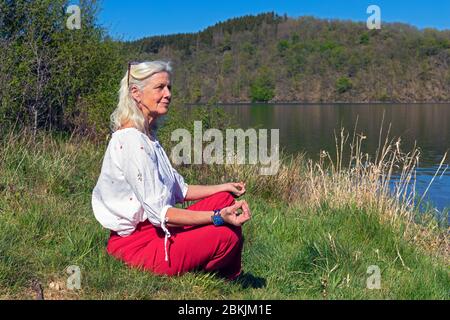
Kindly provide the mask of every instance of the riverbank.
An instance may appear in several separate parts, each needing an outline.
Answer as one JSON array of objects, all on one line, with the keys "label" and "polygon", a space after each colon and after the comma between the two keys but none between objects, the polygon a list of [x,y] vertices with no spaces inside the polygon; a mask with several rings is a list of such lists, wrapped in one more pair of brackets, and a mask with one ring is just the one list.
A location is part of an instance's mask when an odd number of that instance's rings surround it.
[{"label": "riverbank", "polygon": [[[254,175],[251,167],[190,167],[178,168],[189,183],[216,183],[231,179],[246,180],[249,191],[244,197],[250,204],[254,214],[253,220],[244,226],[245,242],[243,264],[246,274],[238,283],[227,283],[211,274],[191,273],[179,278],[158,277],[126,267],[106,254],[104,246],[109,233],[102,229],[93,216],[90,204],[91,191],[96,181],[107,141],[95,144],[83,138],[63,138],[41,133],[34,144],[25,133],[6,136],[1,139],[0,164],[2,174],[0,181],[0,298],[34,299],[36,294],[31,285],[34,279],[42,285],[45,299],[372,299],[449,299],[448,286],[450,279],[448,268],[448,234],[432,219],[413,222],[411,218],[414,213],[396,199],[384,199],[370,192],[368,183],[358,185],[359,190],[348,188],[352,176],[346,171],[330,171],[330,176],[316,169],[320,164],[310,164],[301,156],[285,161],[277,175],[268,177]],[[66,268],[72,265],[80,266],[81,273],[81,290],[74,291],[68,290]],[[369,266],[378,266],[381,273],[381,289],[368,290]]]}]

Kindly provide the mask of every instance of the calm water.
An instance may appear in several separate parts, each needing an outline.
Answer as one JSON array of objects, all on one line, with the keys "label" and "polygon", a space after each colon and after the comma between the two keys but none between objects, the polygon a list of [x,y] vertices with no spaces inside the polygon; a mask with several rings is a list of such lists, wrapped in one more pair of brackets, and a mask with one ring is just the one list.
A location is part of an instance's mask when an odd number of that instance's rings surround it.
[{"label": "calm water", "polygon": [[[223,109],[238,122],[243,129],[251,128],[280,129],[280,146],[289,153],[306,152],[310,158],[317,158],[321,150],[334,151],[335,147],[334,132],[338,133],[342,126],[352,132],[358,118],[357,132],[366,134],[365,151],[374,155],[377,148],[380,130],[384,119],[384,132],[391,123],[390,137],[402,137],[402,150],[407,151],[411,150],[416,142],[421,151],[420,163],[417,172],[416,192],[420,194],[426,189],[444,155],[450,148],[450,104],[390,104],[360,105],[338,104],[327,105],[277,104],[255,104],[251,105],[221,105]],[[443,167],[428,191],[427,199],[439,210],[450,207],[450,161],[448,156]]]}]

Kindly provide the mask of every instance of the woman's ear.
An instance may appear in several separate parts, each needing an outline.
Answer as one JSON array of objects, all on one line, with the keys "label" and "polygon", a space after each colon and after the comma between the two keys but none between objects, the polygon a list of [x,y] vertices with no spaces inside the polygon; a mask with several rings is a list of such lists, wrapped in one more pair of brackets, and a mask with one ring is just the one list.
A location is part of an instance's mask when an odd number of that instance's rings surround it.
[{"label": "woman's ear", "polygon": [[135,101],[139,103],[141,100],[141,91],[134,85],[133,85],[130,90],[131,94],[131,95]]}]

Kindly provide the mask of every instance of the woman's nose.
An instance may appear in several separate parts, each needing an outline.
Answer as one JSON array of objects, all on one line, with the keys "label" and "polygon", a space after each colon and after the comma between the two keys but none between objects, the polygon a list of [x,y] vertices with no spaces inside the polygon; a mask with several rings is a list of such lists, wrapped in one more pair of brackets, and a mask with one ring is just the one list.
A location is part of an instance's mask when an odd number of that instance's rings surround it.
[{"label": "woman's nose", "polygon": [[166,97],[170,98],[171,96],[171,92],[169,88],[167,87],[165,87],[164,92],[164,97]]}]

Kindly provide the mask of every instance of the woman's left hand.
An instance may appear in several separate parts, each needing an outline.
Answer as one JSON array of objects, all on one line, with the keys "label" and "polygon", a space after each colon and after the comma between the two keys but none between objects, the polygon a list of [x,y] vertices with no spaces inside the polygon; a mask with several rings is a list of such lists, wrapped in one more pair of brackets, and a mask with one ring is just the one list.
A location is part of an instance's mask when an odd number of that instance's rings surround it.
[{"label": "woman's left hand", "polygon": [[226,186],[226,191],[230,192],[237,196],[238,197],[242,196],[246,191],[245,185],[247,185],[243,182],[239,182],[235,183],[227,183]]}]

